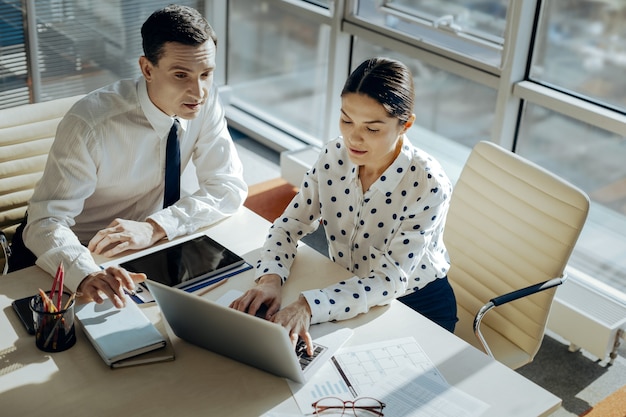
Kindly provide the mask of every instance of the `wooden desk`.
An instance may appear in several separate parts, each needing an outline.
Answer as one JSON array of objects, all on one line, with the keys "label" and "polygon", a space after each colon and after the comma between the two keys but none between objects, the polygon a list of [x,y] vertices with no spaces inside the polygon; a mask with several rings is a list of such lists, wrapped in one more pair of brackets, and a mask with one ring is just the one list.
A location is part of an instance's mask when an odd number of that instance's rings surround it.
[{"label": "wooden desk", "polygon": [[[15,416],[47,415],[52,416],[106,415],[159,416],[258,416],[276,407],[280,410],[297,412],[298,408],[284,379],[275,376],[191,345],[170,334],[176,354],[176,361],[114,370],[108,369],[79,328],[77,344],[68,351],[52,354],[41,352],[35,346],[33,337],[28,335],[12,310],[11,301],[36,292],[37,288],[51,286],[51,278],[36,266],[0,278],[0,408],[2,415]],[[354,345],[413,335],[449,383],[489,404],[486,416],[502,417],[547,415],[560,405],[560,399],[480,352],[463,341],[413,312],[399,302],[393,302],[390,306],[375,308],[367,314],[341,323],[354,329],[354,335],[347,344]],[[244,256],[252,264],[256,259],[256,249],[262,244],[268,226],[267,222],[245,208],[233,217],[206,230],[207,234]],[[293,300],[301,289],[314,288],[350,274],[307,246],[300,248],[291,279],[285,287],[285,303]],[[231,288],[245,289],[253,285],[253,272],[250,270],[230,279],[228,283],[205,295],[215,299]],[[161,320],[158,306],[151,304],[144,310],[153,321]]]}]

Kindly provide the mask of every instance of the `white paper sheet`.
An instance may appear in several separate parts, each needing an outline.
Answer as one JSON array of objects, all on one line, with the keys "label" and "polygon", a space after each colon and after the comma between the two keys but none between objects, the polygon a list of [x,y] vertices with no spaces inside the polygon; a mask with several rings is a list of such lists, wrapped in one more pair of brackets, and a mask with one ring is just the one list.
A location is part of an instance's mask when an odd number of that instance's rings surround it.
[{"label": "white paper sheet", "polygon": [[373,385],[370,392],[364,392],[363,395],[376,398],[386,404],[383,411],[386,416],[421,417],[478,417],[483,414],[488,407],[487,404],[448,384],[444,384],[420,374],[413,369],[407,368],[396,374],[387,377]]},{"label": "white paper sheet", "polygon": [[391,416],[400,415],[407,417],[437,416],[446,417],[479,417],[488,406],[479,400],[449,385],[413,337],[407,337],[369,344],[342,348],[335,356],[337,366],[331,360],[304,385],[289,384],[294,397],[304,416],[313,413],[312,403],[325,396],[335,396],[345,400],[351,400],[359,396],[371,396],[387,404],[384,413]]}]

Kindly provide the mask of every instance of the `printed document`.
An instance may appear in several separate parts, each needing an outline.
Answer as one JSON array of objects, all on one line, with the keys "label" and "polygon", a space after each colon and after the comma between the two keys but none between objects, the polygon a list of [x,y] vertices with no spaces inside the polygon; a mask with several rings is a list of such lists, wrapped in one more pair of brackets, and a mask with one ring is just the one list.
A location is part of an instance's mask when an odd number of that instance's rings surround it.
[{"label": "printed document", "polygon": [[363,396],[373,397],[386,404],[384,413],[391,416],[400,415],[407,417],[478,417],[488,408],[487,404],[448,384],[418,343],[412,336],[381,342],[343,348],[304,385],[289,383],[294,397],[304,415],[312,413],[312,403],[323,397],[334,396],[348,401]]}]

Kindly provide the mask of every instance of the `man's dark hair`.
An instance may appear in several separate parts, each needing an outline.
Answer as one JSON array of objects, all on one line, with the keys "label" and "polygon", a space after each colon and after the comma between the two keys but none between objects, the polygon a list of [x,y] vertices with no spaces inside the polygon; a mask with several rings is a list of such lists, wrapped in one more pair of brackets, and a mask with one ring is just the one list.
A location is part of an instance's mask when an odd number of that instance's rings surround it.
[{"label": "man's dark hair", "polygon": [[217,38],[213,29],[207,21],[198,11],[191,7],[173,4],[167,6],[154,12],[143,24],[141,30],[143,51],[145,56],[152,64],[157,65],[163,53],[163,47],[168,42],[175,42],[192,46],[198,46],[211,39],[217,47]]}]

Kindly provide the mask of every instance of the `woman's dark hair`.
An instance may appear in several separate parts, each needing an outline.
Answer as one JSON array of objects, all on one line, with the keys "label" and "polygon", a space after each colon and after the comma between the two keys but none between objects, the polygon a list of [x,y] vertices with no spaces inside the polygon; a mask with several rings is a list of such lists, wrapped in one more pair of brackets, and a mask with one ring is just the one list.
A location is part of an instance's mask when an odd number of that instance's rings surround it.
[{"label": "woman's dark hair", "polygon": [[414,99],[414,87],[412,74],[406,65],[399,61],[386,58],[370,58],[359,65],[350,75],[346,81],[340,96],[350,93],[364,94],[382,104],[390,116],[397,117],[401,123],[405,123],[413,113]]},{"label": "woman's dark hair", "polygon": [[194,46],[198,46],[211,39],[217,47],[217,36],[213,29],[203,16],[196,10],[191,7],[173,4],[167,6],[154,12],[144,23],[141,28],[142,42],[144,54],[149,61],[156,66],[163,53],[163,47],[168,42],[176,42],[187,45]]}]

